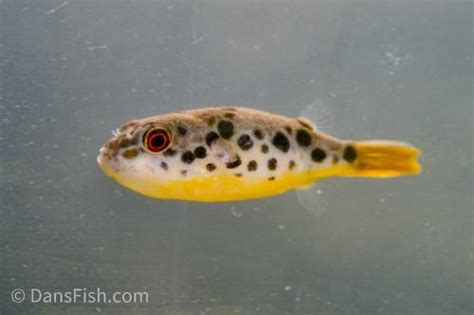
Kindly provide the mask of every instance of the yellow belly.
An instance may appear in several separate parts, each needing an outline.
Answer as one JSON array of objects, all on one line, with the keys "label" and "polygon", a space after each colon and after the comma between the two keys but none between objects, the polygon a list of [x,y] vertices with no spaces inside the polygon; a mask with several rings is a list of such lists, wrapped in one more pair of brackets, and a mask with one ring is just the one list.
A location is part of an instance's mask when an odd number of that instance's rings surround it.
[{"label": "yellow belly", "polygon": [[143,181],[137,182],[115,178],[120,183],[130,189],[148,197],[167,199],[173,199],[206,202],[220,202],[261,198],[280,194],[294,188],[303,187],[310,185],[318,178],[332,176],[338,171],[331,167],[330,169],[315,171],[307,171],[299,173],[287,172],[273,180],[266,178],[256,178],[236,177],[235,175],[224,173],[198,178],[182,179],[159,183],[150,181]]},{"label": "yellow belly", "polygon": [[151,192],[150,197],[189,200],[207,202],[217,202],[261,198],[279,194],[296,187],[309,184],[313,180],[303,180],[303,178],[288,174],[272,181],[266,179],[247,179],[243,177],[237,177],[233,175],[225,175],[185,180],[178,180],[162,185],[156,189],[156,193]]}]

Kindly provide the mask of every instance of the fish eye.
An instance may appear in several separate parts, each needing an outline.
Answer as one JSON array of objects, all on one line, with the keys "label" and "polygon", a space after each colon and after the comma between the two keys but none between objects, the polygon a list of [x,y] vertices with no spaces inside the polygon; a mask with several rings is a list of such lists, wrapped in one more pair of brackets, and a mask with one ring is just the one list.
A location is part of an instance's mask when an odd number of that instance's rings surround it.
[{"label": "fish eye", "polygon": [[144,147],[149,151],[155,153],[161,152],[168,148],[170,144],[170,138],[169,133],[165,130],[161,128],[152,128],[146,132],[143,141]]}]

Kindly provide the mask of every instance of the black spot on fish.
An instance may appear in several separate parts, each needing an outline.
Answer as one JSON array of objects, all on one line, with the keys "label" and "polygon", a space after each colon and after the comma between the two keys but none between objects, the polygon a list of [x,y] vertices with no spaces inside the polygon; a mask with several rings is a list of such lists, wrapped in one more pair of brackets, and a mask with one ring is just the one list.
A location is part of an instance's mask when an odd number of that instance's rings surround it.
[{"label": "black spot on fish", "polygon": [[237,156],[235,161],[230,162],[226,163],[226,167],[230,169],[232,169],[236,168],[241,165],[242,162],[239,156]]},{"label": "black spot on fish", "polygon": [[276,179],[274,178],[276,177],[272,176],[268,178],[269,181],[273,181]]},{"label": "black spot on fish", "polygon": [[205,158],[207,156],[207,152],[205,147],[202,146],[198,146],[194,151],[194,156],[195,154],[196,158],[201,159]]},{"label": "black spot on fish", "polygon": [[276,170],[278,161],[274,158],[273,158],[269,160],[268,161],[268,169],[271,170]]},{"label": "black spot on fish", "polygon": [[188,171],[186,170],[181,170],[181,174],[184,176],[187,175]]},{"label": "black spot on fish", "polygon": [[269,149],[268,145],[264,144],[261,146],[261,149],[262,153],[266,153],[265,154],[269,152]]},{"label": "black spot on fish", "polygon": [[242,150],[246,151],[252,148],[253,146],[253,142],[249,135],[248,134],[244,134],[240,136],[237,142],[239,146]]},{"label": "black spot on fish", "polygon": [[187,151],[183,153],[181,159],[184,163],[189,164],[191,164],[195,159],[195,158],[194,154],[190,151]]},{"label": "black spot on fish", "polygon": [[248,163],[247,168],[249,172],[256,171],[258,167],[258,165],[256,161],[254,160],[252,160]]},{"label": "black spot on fish", "polygon": [[219,135],[216,132],[212,131],[210,132],[206,135],[206,144],[210,147],[212,143],[218,139],[219,139]]},{"label": "black spot on fish", "polygon": [[281,151],[285,153],[288,152],[290,147],[290,143],[287,137],[281,132],[277,132],[272,141],[273,145]]},{"label": "black spot on fish", "polygon": [[340,158],[338,157],[340,156],[334,155],[333,158],[333,164],[337,164],[338,163]]},{"label": "black spot on fish", "polygon": [[305,130],[303,129],[298,129],[296,135],[296,139],[298,144],[303,147],[307,147],[311,145],[312,141],[311,135]]},{"label": "black spot on fish", "polygon": [[242,173],[236,173],[235,176],[238,177],[242,177]]},{"label": "black spot on fish", "polygon": [[255,129],[253,132],[256,138],[260,140],[262,140],[264,136],[263,135],[262,131],[258,129]]},{"label": "black spot on fish", "polygon": [[178,126],[177,129],[177,130],[179,134],[179,135],[183,136],[187,134],[187,130],[186,128],[182,126]]},{"label": "black spot on fish", "polygon": [[209,163],[206,165],[206,169],[210,172],[214,171],[217,167],[216,166],[216,165],[212,163]]},{"label": "black spot on fish", "polygon": [[311,153],[311,157],[314,162],[321,163],[325,159],[327,155],[326,155],[325,151],[320,148],[315,148]]},{"label": "black spot on fish", "polygon": [[167,149],[164,153],[163,152],[164,156],[171,157],[176,155],[177,151],[171,148]]},{"label": "black spot on fish", "polygon": [[292,170],[296,167],[296,165],[295,161],[291,160],[290,159],[289,165],[289,169]]},{"label": "black spot on fish", "polygon": [[233,136],[234,132],[234,126],[232,122],[224,120],[220,120],[222,121],[219,121],[217,128],[220,135],[223,139],[229,139]]},{"label": "black spot on fish", "polygon": [[163,161],[160,165],[163,170],[168,170],[168,168],[169,168],[167,163]]},{"label": "black spot on fish", "polygon": [[344,160],[348,161],[349,162],[353,162],[357,157],[357,153],[355,149],[352,145],[348,145],[344,150],[343,152],[343,156]]},{"label": "black spot on fish", "polygon": [[290,126],[285,126],[285,129],[289,135],[292,135],[293,130],[292,129]]}]

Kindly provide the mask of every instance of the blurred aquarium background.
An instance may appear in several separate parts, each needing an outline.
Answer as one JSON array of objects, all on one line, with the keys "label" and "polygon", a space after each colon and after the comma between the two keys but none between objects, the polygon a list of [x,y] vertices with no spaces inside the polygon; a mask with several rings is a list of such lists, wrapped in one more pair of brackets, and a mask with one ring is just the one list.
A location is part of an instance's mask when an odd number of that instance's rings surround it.
[{"label": "blurred aquarium background", "polygon": [[[0,5],[0,192],[0,314],[159,314],[172,315],[271,314],[473,314],[473,99],[473,29],[472,2],[448,1],[364,1],[299,1],[295,2],[104,0],[1,0]],[[309,109],[329,119],[326,131],[341,138],[364,139],[382,138],[409,141],[422,149],[422,175],[386,180],[334,179],[322,182],[314,213],[304,208],[293,191],[273,198],[233,203],[207,204],[149,199],[127,190],[105,176],[95,163],[98,150],[111,135],[110,131],[130,119],[216,104],[234,104],[297,117]],[[9,296],[14,288],[68,291],[77,288],[107,291],[148,291],[148,304],[69,304],[13,303]]]}]

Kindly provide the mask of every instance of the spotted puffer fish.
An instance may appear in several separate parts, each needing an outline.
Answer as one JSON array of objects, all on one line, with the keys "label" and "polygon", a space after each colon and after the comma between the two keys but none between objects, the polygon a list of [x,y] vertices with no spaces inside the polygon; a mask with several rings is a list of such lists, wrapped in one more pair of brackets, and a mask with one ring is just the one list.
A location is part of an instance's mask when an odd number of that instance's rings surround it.
[{"label": "spotted puffer fish", "polygon": [[130,121],[114,132],[114,136],[99,150],[98,163],[105,173],[127,188],[149,197],[207,202],[242,200],[266,197],[283,193],[292,189],[308,187],[321,178],[340,176],[384,178],[420,173],[421,168],[417,160],[420,151],[409,144],[391,141],[363,141],[341,140],[319,132],[306,118],[290,118],[249,108],[223,106],[184,111]]}]

